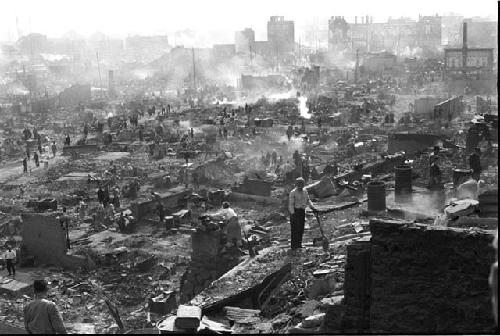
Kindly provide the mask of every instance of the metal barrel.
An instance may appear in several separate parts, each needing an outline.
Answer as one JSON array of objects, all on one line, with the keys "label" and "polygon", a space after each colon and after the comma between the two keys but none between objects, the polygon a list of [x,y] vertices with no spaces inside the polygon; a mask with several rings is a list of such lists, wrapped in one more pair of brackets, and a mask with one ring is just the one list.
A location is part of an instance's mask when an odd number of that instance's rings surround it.
[{"label": "metal barrel", "polygon": [[459,186],[460,180],[462,177],[470,175],[472,173],[470,169],[454,169],[453,172],[453,182],[454,188],[457,188]]},{"label": "metal barrel", "polygon": [[386,211],[386,202],[385,183],[380,181],[373,181],[368,183],[367,193],[368,199],[368,211]]},{"label": "metal barrel", "polygon": [[412,190],[412,168],[407,165],[403,165],[395,167],[395,200],[398,202],[405,202],[411,200]]}]

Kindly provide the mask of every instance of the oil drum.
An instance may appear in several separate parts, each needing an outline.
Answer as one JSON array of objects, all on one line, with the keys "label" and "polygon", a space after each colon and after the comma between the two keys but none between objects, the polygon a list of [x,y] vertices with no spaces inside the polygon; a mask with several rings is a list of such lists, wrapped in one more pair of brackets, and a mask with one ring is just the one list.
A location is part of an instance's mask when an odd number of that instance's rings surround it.
[{"label": "oil drum", "polygon": [[386,211],[386,200],[385,183],[380,181],[373,181],[368,183],[367,191],[368,203],[368,211]]}]

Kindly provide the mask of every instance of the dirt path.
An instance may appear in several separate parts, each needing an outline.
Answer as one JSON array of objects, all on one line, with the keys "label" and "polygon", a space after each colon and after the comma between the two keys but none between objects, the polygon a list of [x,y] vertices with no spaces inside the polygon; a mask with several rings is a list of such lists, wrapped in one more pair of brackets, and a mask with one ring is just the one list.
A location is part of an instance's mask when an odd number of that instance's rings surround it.
[{"label": "dirt path", "polygon": [[[24,175],[28,176],[41,171],[46,170],[41,163],[39,167],[36,167],[33,158],[28,163],[28,173],[24,174],[23,171],[22,160],[11,162],[0,168],[0,184],[8,183],[8,182],[21,177]],[[57,153],[56,157],[49,158],[49,167],[53,166],[65,161],[67,157],[64,157]]]}]

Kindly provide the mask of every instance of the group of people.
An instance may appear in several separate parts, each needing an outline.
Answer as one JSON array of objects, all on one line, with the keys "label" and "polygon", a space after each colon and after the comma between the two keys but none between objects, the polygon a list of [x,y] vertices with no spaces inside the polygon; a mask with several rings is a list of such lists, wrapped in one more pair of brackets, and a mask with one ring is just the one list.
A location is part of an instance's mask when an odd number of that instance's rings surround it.
[{"label": "group of people", "polygon": [[262,164],[266,167],[275,167],[282,164],[282,156],[278,156],[278,152],[274,149],[270,152],[266,152],[266,155],[262,150],[261,155],[261,160]]},{"label": "group of people", "polygon": [[[33,160],[36,168],[40,167],[40,157],[44,155],[48,155],[49,150],[49,146],[42,147],[42,142],[41,137],[35,127],[33,131],[34,136],[37,141],[37,150],[34,150],[33,155]],[[28,163],[31,159],[30,145],[26,142],[26,154],[22,161],[23,169],[23,173],[28,173]],[[52,157],[56,157],[57,147],[56,142],[52,141],[51,149],[52,153]],[[31,133],[29,129],[25,129],[24,132],[25,140],[28,135],[31,137]],[[65,145],[70,143],[69,136],[68,134],[65,140]]]},{"label": "group of people", "polygon": [[100,224],[104,224],[108,226],[114,221],[115,213],[115,209],[120,209],[120,192],[118,188],[112,188],[112,199],[110,196],[109,187],[107,186],[103,188],[101,186],[97,191],[97,197],[100,204],[99,205],[96,214],[94,214],[94,224],[96,227]]}]

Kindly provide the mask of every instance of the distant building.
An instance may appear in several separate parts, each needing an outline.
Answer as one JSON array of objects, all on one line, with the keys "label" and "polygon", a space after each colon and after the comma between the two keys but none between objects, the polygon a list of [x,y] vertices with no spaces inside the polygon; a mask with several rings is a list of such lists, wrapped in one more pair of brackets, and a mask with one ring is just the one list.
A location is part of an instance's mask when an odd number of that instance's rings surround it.
[{"label": "distant building", "polygon": [[295,44],[295,40],[294,21],[286,21],[283,16],[271,16],[269,21],[267,25],[267,36],[272,50],[276,55],[281,56],[284,54],[289,53],[294,51]]},{"label": "distant building", "polygon": [[47,36],[37,33],[33,33],[28,35],[20,37],[17,43],[19,48],[20,52],[24,54],[36,54],[49,51],[50,45],[49,40],[48,42]]},{"label": "distant building", "polygon": [[242,31],[237,31],[235,34],[235,52],[238,54],[243,54],[247,55],[254,52],[255,46],[254,47],[255,41],[255,33],[253,29],[249,28],[246,28]]},{"label": "distant building", "polygon": [[254,45],[255,49],[255,53],[257,54],[266,56],[271,54],[272,49],[271,48],[271,44],[267,41],[255,41]]},{"label": "distant building", "polygon": [[395,67],[397,59],[396,55],[392,54],[388,52],[378,52],[376,53],[369,53],[364,56],[363,65],[366,72],[372,73],[376,73],[380,74],[386,71],[391,70]]},{"label": "distant building", "polygon": [[272,89],[279,89],[283,87],[286,82],[286,78],[280,75],[257,76],[247,75],[241,74],[240,85],[241,89],[251,91],[264,91]]},{"label": "distant building", "polygon": [[140,36],[136,35],[134,36],[130,36],[126,38],[125,43],[125,49],[130,50],[142,51],[142,52],[150,50],[159,51],[166,51],[170,49],[170,45],[169,44],[167,35],[147,36]]},{"label": "distant building", "polygon": [[442,37],[441,44],[445,46],[460,46],[462,39],[461,32],[461,28],[464,17],[462,16],[458,16],[452,15],[454,16],[443,16],[441,21],[442,33]]},{"label": "distant building", "polygon": [[328,22],[328,47],[329,51],[337,52],[345,50],[349,47],[349,25],[346,21],[343,16],[332,16]]},{"label": "distant building", "polygon": [[372,46],[371,50],[377,50],[384,49],[382,50],[392,51],[397,55],[411,56],[413,50],[416,46],[416,39],[417,34],[416,29],[416,21],[409,18],[402,17],[398,19],[394,19],[390,18],[387,23],[382,25],[382,46],[379,48]]},{"label": "distant building", "polygon": [[436,15],[437,16],[422,16],[417,23],[417,41],[418,47],[422,48],[423,55],[436,55],[439,50],[441,50],[441,41],[442,37],[441,35],[442,31],[441,26],[441,17]]},{"label": "distant building", "polygon": [[354,24],[350,25],[350,35],[351,51],[354,52],[357,50],[360,52],[369,52],[370,50],[371,30],[370,23],[371,18],[368,16],[365,17],[361,16],[361,23],[358,22],[358,18],[356,15]]},{"label": "distant building", "polygon": [[234,56],[235,54],[235,45],[233,44],[219,44],[217,45],[213,45],[213,55],[218,58],[230,58]]},{"label": "distant building", "polygon": [[445,70],[448,77],[460,77],[469,76],[475,78],[489,77],[493,70],[493,48],[468,48],[467,23],[463,22],[463,41],[462,48],[447,48],[444,50],[445,64]]},{"label": "distant building", "polygon": [[124,45],[123,40],[119,39],[110,38],[103,34],[98,32],[93,34],[89,39],[88,44],[90,48],[99,52],[99,55],[105,56],[109,56],[121,53],[124,49]]},{"label": "distant building", "polygon": [[72,107],[77,106],[80,104],[84,104],[90,101],[91,97],[91,89],[90,85],[82,85],[78,84],[70,87],[66,89],[59,94],[59,105],[65,107]]}]

